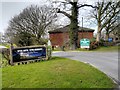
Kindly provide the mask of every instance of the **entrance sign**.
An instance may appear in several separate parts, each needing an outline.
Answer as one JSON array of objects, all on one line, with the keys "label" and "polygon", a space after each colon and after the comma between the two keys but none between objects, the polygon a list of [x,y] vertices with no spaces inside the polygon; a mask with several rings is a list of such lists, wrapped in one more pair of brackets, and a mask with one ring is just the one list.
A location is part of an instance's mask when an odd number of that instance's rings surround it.
[{"label": "entrance sign", "polygon": [[83,48],[90,48],[90,40],[85,38],[83,39],[81,39],[80,42],[80,47]]},{"label": "entrance sign", "polygon": [[16,62],[24,61],[29,60],[31,60],[43,58],[47,58],[46,47],[44,46],[36,46],[38,47],[33,46],[31,47],[27,47],[13,48],[12,51],[13,63]]}]

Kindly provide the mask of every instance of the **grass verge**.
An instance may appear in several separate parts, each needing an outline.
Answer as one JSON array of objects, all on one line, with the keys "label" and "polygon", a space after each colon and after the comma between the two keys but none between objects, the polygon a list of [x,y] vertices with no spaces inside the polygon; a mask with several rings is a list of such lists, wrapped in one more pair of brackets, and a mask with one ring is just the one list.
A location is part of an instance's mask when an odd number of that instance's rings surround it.
[{"label": "grass verge", "polygon": [[118,48],[120,48],[120,46],[107,46],[105,47],[100,47],[94,50],[91,51],[118,51]]},{"label": "grass verge", "polygon": [[10,66],[2,68],[2,87],[5,88],[111,88],[115,87],[115,85],[111,79],[109,78],[103,73],[89,65],[87,65],[81,62],[68,59],[64,58],[57,57],[53,57],[51,60],[47,61],[43,61],[39,63],[35,63],[24,65],[14,66]]},{"label": "grass verge", "polygon": [[78,48],[77,51],[101,51],[106,52],[109,51],[107,52],[112,51],[118,51],[118,48],[120,48],[120,46],[108,46],[104,47],[106,46],[102,46],[96,49],[91,50]]},{"label": "grass verge", "polygon": [[[90,50],[82,48],[78,48],[74,51],[100,51],[106,52],[109,51],[107,52],[112,51],[118,51],[118,50],[120,47],[120,46],[102,46],[96,49]],[[55,49],[52,51],[63,51],[60,49]],[[67,51],[72,51],[74,50],[64,50]]]}]

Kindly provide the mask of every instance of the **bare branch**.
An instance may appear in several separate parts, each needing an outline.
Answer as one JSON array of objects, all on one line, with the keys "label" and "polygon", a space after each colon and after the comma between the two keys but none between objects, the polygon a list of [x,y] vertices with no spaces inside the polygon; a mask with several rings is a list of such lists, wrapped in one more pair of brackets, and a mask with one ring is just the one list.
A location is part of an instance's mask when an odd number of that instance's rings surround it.
[{"label": "bare branch", "polygon": [[78,8],[81,8],[87,6],[88,7],[97,8],[99,7],[91,5],[85,4],[81,5],[79,5]]},{"label": "bare branch", "polygon": [[60,9],[58,9],[58,13],[62,13],[63,14],[69,18],[71,18],[71,15],[63,11],[60,11]]},{"label": "bare branch", "polygon": [[112,3],[110,2],[108,2],[106,6],[105,4],[105,8],[102,10],[102,14],[104,14],[104,13],[109,7]]}]

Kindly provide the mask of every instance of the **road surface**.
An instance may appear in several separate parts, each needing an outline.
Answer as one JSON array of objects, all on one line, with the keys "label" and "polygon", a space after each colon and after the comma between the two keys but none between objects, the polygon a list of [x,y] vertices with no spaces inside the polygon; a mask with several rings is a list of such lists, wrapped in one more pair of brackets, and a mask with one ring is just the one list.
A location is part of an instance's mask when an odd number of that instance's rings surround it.
[{"label": "road surface", "polygon": [[119,68],[118,70],[118,56],[118,52],[101,52],[85,51],[76,51],[66,52],[63,51],[59,52],[53,52],[52,55],[55,56],[63,57],[68,58],[75,60],[81,61],[92,65],[93,66],[97,68],[106,74],[114,80],[119,84],[120,84],[120,80],[119,82],[120,79],[118,79],[118,71],[119,69],[120,70]]}]

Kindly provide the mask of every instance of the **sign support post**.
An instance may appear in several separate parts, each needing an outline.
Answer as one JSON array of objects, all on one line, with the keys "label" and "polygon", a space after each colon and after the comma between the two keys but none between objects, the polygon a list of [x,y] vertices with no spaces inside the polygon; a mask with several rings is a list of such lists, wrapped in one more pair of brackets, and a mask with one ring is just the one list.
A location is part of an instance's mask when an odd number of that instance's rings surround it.
[{"label": "sign support post", "polygon": [[13,44],[11,42],[10,49],[10,64],[13,65],[13,55],[12,54]]}]

